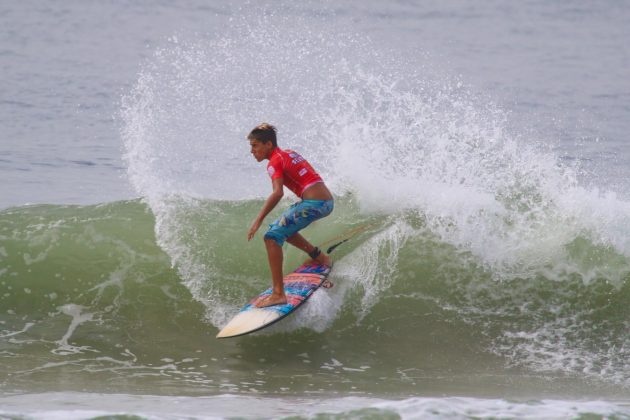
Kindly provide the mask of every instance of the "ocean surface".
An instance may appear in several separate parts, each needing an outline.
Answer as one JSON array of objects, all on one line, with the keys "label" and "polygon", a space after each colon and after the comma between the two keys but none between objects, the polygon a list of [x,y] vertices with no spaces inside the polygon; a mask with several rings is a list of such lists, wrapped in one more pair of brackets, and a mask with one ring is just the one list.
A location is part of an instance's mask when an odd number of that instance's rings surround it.
[{"label": "ocean surface", "polygon": [[[630,3],[621,1],[404,1],[386,2],[74,1],[0,3],[0,419],[204,419],[229,418],[354,419],[522,418],[531,419],[630,419]],[[247,243],[247,231],[270,189],[265,167],[250,156],[246,134],[262,120],[278,126],[280,145],[298,150],[317,168],[336,195],[335,212],[303,232],[315,244],[329,243],[349,232],[357,233],[334,252],[333,290],[319,290],[299,312],[264,331],[235,339],[217,340],[215,334],[242,305],[270,284],[262,235]],[[286,247],[284,269],[291,270],[306,257]],[[269,220],[296,199],[287,194]]]}]

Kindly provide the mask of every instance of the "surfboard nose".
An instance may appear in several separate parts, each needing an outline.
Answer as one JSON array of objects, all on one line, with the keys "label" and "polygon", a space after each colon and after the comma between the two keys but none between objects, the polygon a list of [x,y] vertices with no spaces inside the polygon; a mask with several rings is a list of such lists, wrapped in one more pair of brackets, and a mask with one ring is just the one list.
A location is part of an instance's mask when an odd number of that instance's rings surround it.
[{"label": "surfboard nose", "polygon": [[216,338],[228,338],[246,334],[257,330],[267,325],[276,319],[281,317],[285,314],[276,311],[273,307],[261,308],[254,307],[238,314],[217,334]]}]

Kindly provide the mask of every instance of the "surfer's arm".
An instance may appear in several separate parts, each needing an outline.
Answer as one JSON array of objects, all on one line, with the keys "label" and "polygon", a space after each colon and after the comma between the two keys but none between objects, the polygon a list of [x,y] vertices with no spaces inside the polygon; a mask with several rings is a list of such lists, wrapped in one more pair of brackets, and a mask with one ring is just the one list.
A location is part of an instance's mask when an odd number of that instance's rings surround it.
[{"label": "surfer's arm", "polygon": [[248,232],[248,241],[251,240],[267,215],[273,210],[283,196],[283,178],[280,177],[272,180],[272,185],[273,191],[266,200],[258,215],[252,224]]}]

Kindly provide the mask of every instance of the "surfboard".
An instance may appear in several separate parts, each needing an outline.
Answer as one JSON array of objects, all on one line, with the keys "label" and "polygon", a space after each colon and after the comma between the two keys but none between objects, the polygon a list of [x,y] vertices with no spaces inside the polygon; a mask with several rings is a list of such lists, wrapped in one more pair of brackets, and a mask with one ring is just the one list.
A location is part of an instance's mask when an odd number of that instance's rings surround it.
[{"label": "surfboard", "polygon": [[227,338],[240,336],[260,330],[271,325],[289,315],[302,306],[318,288],[323,285],[331,271],[331,267],[316,263],[302,265],[283,278],[285,292],[288,303],[261,308],[255,305],[273,291],[269,288],[253,299],[240,310],[224,327],[215,338]]}]

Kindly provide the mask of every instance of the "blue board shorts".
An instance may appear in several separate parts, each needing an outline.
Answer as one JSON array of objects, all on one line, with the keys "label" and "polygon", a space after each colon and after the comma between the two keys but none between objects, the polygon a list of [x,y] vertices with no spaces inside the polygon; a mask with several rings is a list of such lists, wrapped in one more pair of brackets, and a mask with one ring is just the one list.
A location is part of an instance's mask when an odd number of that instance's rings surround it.
[{"label": "blue board shorts", "polygon": [[329,215],[332,211],[334,207],[334,200],[303,200],[294,204],[284,211],[278,219],[269,225],[269,229],[263,239],[272,239],[282,247],[287,239],[306,227],[313,222]]}]

